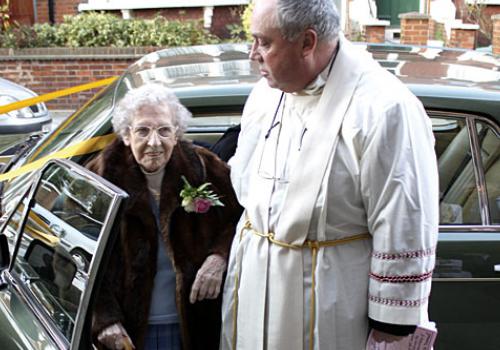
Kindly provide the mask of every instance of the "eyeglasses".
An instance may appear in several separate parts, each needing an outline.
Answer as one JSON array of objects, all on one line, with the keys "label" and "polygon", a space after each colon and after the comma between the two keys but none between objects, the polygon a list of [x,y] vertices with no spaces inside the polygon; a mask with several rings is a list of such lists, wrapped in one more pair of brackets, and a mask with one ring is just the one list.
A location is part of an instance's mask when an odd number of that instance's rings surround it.
[{"label": "eyeglasses", "polygon": [[140,126],[128,126],[134,136],[139,139],[144,139],[142,140],[149,139],[152,135],[154,130],[160,139],[166,139],[174,137],[176,132],[178,128],[169,125],[165,125],[154,128],[155,127],[144,126],[138,125]]},{"label": "eyeglasses", "polygon": [[281,120],[277,120],[280,109],[281,109],[281,118],[283,117],[284,107],[284,103],[282,103],[284,99],[284,93],[282,93],[274,114],[269,128],[264,137],[265,139],[258,167],[258,175],[262,178],[279,182],[288,182],[285,169],[281,169],[282,174],[277,174],[276,164],[277,164],[279,138],[281,133]]}]

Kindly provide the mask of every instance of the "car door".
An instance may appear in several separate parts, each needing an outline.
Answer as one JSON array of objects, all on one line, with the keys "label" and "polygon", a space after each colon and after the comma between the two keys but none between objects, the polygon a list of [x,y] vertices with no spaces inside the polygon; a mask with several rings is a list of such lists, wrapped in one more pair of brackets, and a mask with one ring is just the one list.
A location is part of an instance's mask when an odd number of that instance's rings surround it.
[{"label": "car door", "polygon": [[[10,252],[2,254],[12,257],[9,266],[1,272],[0,309],[0,342],[2,350],[17,349],[88,349],[92,347],[90,334],[91,302],[95,289],[96,279],[105,249],[117,215],[127,196],[125,192],[89,171],[68,160],[55,160],[49,162],[40,172],[29,193],[25,193],[21,200],[7,218],[1,230]],[[86,263],[82,259],[82,255],[74,252],[85,252]]]},{"label": "car door", "polygon": [[429,111],[433,124],[440,179],[440,227],[437,257],[430,302],[430,319],[437,322],[438,334],[436,349],[500,349],[500,341],[500,275],[500,149],[499,126],[494,121],[479,116],[454,113]]}]

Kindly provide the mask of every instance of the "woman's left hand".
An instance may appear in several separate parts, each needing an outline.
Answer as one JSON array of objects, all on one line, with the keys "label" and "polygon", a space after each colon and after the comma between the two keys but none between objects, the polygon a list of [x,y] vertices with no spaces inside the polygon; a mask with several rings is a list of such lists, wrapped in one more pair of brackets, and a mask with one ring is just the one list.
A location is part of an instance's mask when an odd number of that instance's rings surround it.
[{"label": "woman's left hand", "polygon": [[221,256],[217,254],[212,254],[206,258],[203,264],[197,273],[196,278],[192,286],[190,296],[190,301],[192,304],[203,299],[215,299],[219,295],[222,282],[222,277],[227,265],[225,259]]}]

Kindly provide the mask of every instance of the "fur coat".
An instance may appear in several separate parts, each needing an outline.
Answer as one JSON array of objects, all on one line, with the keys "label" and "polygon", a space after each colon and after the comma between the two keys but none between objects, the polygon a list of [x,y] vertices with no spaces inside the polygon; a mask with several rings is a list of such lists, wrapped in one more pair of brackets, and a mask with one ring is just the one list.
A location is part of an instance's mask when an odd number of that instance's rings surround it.
[{"label": "fur coat", "polygon": [[[227,258],[237,222],[241,214],[241,208],[238,204],[230,182],[229,169],[226,164],[210,152],[187,141],[179,141],[175,147],[165,169],[159,201],[161,234],[176,275],[176,305],[178,311],[183,349],[218,349],[221,318],[221,292],[217,299],[200,301],[192,305],[189,301],[189,294],[197,272],[207,256],[216,253]],[[148,318],[156,267],[158,245],[156,221],[150,205],[150,196],[145,177],[130,150],[121,140],[116,140],[87,165],[90,169],[126,191],[130,196],[122,213],[119,235],[114,244],[108,267],[103,278],[94,310],[92,330],[94,338],[106,327],[120,321],[138,350],[142,349],[148,325]],[[180,192],[183,186],[182,175],[195,187],[209,181],[213,191],[221,197],[224,207],[213,207],[205,214],[187,213],[181,205]]]}]

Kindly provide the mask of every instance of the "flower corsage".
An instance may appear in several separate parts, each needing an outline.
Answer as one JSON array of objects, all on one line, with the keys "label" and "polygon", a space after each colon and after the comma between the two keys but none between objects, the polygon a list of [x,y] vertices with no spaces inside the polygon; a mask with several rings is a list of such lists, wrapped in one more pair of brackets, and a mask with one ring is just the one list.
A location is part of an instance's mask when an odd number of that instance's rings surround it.
[{"label": "flower corsage", "polygon": [[225,206],[220,200],[218,195],[208,188],[212,184],[208,183],[205,183],[198,187],[193,187],[187,180],[183,175],[182,179],[184,183],[184,186],[180,193],[180,197],[182,198],[182,205],[186,212],[205,213],[213,206]]}]

